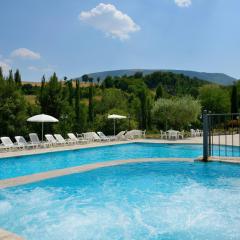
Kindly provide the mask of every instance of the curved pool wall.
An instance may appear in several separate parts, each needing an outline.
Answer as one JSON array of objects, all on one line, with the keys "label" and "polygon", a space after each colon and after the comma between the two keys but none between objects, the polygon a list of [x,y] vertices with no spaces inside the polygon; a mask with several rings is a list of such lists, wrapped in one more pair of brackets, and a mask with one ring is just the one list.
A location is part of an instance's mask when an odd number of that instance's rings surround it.
[{"label": "curved pool wall", "polygon": [[[25,156],[6,158],[0,159],[0,179],[4,179],[27,175],[59,169],[77,166],[92,163],[116,160],[144,158],[190,158],[194,159],[202,155],[202,145],[194,144],[169,144],[147,143],[130,143],[126,144],[122,144],[106,146],[87,148],[77,150],[73,150],[49,153],[37,154]],[[222,147],[220,151],[224,152],[226,148]],[[218,149],[216,149],[216,153],[218,156]],[[238,152],[238,148],[236,148],[235,152]]]},{"label": "curved pool wall", "polygon": [[162,162],[160,163],[147,163],[131,164],[99,169],[79,174],[75,174],[17,187],[6,189],[0,191],[0,226],[19,235],[32,240],[52,240],[69,239],[76,240],[80,239],[87,240],[93,239],[100,240],[118,240],[122,239],[129,240],[137,240],[141,239],[152,240],[183,240],[191,240],[195,239],[202,240],[238,240],[240,235],[239,223],[240,219],[240,165],[219,163]]}]

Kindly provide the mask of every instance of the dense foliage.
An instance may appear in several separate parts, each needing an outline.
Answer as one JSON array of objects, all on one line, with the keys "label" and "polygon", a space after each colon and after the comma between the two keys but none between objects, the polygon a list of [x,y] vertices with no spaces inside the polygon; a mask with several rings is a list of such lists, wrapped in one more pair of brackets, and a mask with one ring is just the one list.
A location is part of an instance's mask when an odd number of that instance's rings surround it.
[{"label": "dense foliage", "polygon": [[153,114],[153,118],[157,125],[157,126],[161,127],[165,126],[165,129],[171,128],[175,129],[179,129],[179,125],[182,129],[188,128],[190,124],[195,123],[198,119],[199,116],[201,112],[201,106],[198,100],[194,100],[193,98],[189,96],[184,96],[186,97],[179,98],[179,97],[167,99],[158,99],[155,103],[152,110]]},{"label": "dense foliage", "polygon": [[234,111],[238,111],[240,86],[238,81],[234,87],[226,87],[210,84],[208,82],[197,79],[192,79],[181,74],[176,74],[165,72],[158,72],[145,76],[141,73],[137,73],[133,76],[113,77],[109,76],[102,82],[93,83],[93,79],[85,75],[79,80],[68,80],[65,76],[63,80],[59,80],[55,72],[48,80],[43,76],[40,84],[32,84],[22,82],[20,73],[18,70],[13,74],[11,70],[8,76],[4,77],[0,67],[0,135],[5,136],[24,135],[32,131],[40,133],[41,126],[36,123],[27,123],[26,119],[31,116],[36,114],[43,113],[51,115],[59,119],[59,123],[55,124],[46,124],[46,132],[53,133],[59,132],[64,135],[68,132],[103,131],[107,134],[113,134],[113,121],[107,119],[108,114],[118,114],[127,116],[128,118],[124,120],[118,120],[116,126],[116,132],[136,128],[157,131],[164,128],[186,129],[190,128],[191,124],[200,124],[200,119],[201,111],[205,109],[214,113],[220,113]]}]

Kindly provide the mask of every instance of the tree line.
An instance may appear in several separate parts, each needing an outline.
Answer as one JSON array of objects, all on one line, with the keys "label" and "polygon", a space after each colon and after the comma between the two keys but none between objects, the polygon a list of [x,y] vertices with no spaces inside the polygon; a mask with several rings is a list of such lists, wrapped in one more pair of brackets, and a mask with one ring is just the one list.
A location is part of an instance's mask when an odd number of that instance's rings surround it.
[{"label": "tree line", "polygon": [[43,113],[51,115],[59,119],[59,123],[55,124],[46,124],[46,132],[53,133],[59,132],[64,135],[69,132],[82,133],[80,132],[101,130],[108,134],[113,134],[112,121],[107,119],[107,115],[113,113],[128,116],[127,120],[118,120],[116,131],[138,128],[153,131],[170,128],[181,129],[187,129],[191,127],[201,127],[201,120],[200,118],[202,110],[206,109],[214,113],[233,112],[239,111],[239,93],[240,83],[236,82],[233,86],[221,86],[214,84],[195,78],[190,78],[181,74],[177,74],[165,72],[156,72],[146,76],[139,72],[132,76],[113,77],[109,76],[102,81],[98,78],[96,82],[87,75],[83,75],[81,79],[59,79],[55,72],[49,79],[42,77],[40,86],[34,86],[31,84],[22,84],[20,71],[18,69],[14,74],[11,70],[8,75],[4,77],[0,67],[0,135],[5,136],[25,135],[32,131],[40,133],[40,128],[39,124],[31,123],[27,123],[26,119],[33,115]]}]

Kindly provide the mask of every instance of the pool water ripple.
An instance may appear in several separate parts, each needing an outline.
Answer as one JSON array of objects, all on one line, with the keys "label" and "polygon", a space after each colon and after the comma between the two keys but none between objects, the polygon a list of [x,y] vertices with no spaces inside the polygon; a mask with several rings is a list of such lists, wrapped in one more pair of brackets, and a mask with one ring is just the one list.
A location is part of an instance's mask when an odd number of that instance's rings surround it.
[{"label": "pool water ripple", "polygon": [[0,191],[0,226],[31,240],[80,239],[86,240],[95,239],[116,240],[120,239],[133,240],[143,239],[152,240],[181,240],[205,239],[212,240],[238,240],[240,235],[239,223],[240,219],[240,165],[216,163],[162,162],[160,163],[138,163],[99,169],[88,172],[51,179],[36,183],[7,189]]}]

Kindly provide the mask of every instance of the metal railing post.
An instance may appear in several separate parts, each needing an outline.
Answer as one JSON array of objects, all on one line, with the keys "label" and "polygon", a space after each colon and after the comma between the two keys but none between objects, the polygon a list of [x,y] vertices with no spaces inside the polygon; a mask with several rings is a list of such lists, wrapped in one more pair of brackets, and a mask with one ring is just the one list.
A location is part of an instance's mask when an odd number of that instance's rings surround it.
[{"label": "metal railing post", "polygon": [[203,161],[208,161],[209,154],[208,149],[209,145],[208,144],[208,139],[209,141],[208,136],[209,132],[208,119],[207,111],[205,110],[204,109],[203,116]]}]

